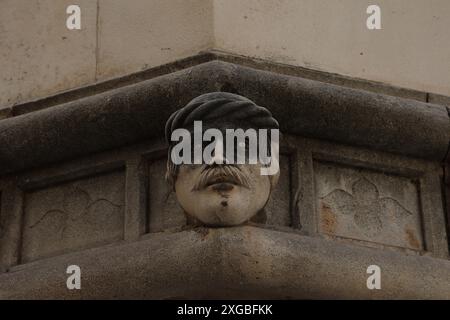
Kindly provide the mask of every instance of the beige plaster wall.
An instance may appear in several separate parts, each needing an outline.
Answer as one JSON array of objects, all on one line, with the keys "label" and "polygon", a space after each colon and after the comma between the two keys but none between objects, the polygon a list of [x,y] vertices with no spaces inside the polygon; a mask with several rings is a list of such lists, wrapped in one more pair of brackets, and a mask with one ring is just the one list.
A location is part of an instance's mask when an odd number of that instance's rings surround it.
[{"label": "beige plaster wall", "polygon": [[[212,47],[212,2],[207,0],[37,0],[0,0],[0,108],[46,96],[99,81],[139,71],[195,54],[202,50]],[[71,4],[78,4],[81,9],[81,30],[67,30],[66,25],[66,7]]]},{"label": "beige plaster wall", "polygon": [[71,31],[66,28],[66,7],[74,1],[68,0],[38,0],[34,1],[22,0],[0,0],[0,108],[9,105],[47,95],[70,88],[81,86],[95,81],[96,49],[96,2],[89,0],[79,0],[79,5],[83,8],[82,15],[82,30]]},{"label": "beige plaster wall", "polygon": [[99,0],[99,32],[97,77],[101,80],[138,71],[180,59],[197,53],[213,46],[212,27],[212,2],[208,0],[133,0],[129,1],[119,0]]},{"label": "beige plaster wall", "polygon": [[[382,82],[402,87],[447,95],[450,95],[450,1],[445,0],[270,0],[214,0],[215,48],[236,53],[314,69]],[[378,4],[381,9],[382,30],[368,30],[366,26],[367,17],[366,8],[371,4]]]},{"label": "beige plaster wall", "polygon": [[[366,0],[113,0],[0,0],[0,108],[40,98],[70,89],[132,73],[196,54],[204,49],[216,49],[247,56],[355,77],[438,94],[450,95],[450,0],[378,0],[374,2]],[[368,31],[365,25],[367,5],[375,3],[380,5],[382,12],[382,30]],[[68,30],[65,25],[67,15],[65,11],[68,4],[80,4],[82,11],[82,30]]]}]

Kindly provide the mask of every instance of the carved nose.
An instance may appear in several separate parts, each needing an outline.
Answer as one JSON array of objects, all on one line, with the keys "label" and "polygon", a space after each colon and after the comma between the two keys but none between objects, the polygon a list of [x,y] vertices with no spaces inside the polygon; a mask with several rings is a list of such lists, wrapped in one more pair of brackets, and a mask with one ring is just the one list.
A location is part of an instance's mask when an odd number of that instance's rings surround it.
[{"label": "carved nose", "polygon": [[223,141],[219,139],[216,143],[213,153],[214,153],[213,157],[211,158],[207,164],[208,165],[215,165],[228,164],[229,162],[225,156],[224,153],[223,145]]},{"label": "carved nose", "polygon": [[226,157],[222,154],[217,154],[215,153],[214,155],[207,164],[208,166],[212,166],[219,165],[228,164],[229,162]]}]

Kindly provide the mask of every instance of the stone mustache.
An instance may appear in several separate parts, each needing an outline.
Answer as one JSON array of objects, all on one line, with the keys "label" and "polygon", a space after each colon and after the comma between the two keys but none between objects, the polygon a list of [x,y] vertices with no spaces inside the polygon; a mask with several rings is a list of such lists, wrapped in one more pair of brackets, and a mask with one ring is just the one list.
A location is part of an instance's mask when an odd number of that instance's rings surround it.
[{"label": "stone mustache", "polygon": [[[175,193],[178,201],[190,221],[197,225],[203,225],[215,227],[232,226],[243,224],[262,211],[279,179],[278,152],[278,123],[267,109],[257,105],[247,98],[234,94],[222,92],[214,92],[202,95],[194,99],[185,106],[171,115],[166,124],[166,139],[169,145],[166,179],[172,189]],[[205,161],[181,162],[174,161],[178,158],[173,155],[178,147],[174,140],[177,130],[183,129],[188,134],[197,130],[199,120],[202,125],[201,130],[221,132],[228,132],[232,129],[244,132],[268,130],[273,134],[269,137],[265,136],[271,142],[257,143],[260,155],[263,147],[266,154],[270,156],[270,164],[266,161],[255,161],[250,152],[245,152],[245,162],[226,159],[230,155],[237,158],[243,155],[239,150],[250,151],[257,140],[248,138],[240,143],[237,150],[231,150],[235,146],[215,139],[210,157],[203,157]],[[192,148],[181,150],[181,158],[192,158],[190,152],[199,147],[205,150],[209,147],[201,145]],[[272,167],[276,162],[276,170],[268,174],[262,172],[267,172],[268,166]],[[222,152],[224,145],[227,152]]]}]

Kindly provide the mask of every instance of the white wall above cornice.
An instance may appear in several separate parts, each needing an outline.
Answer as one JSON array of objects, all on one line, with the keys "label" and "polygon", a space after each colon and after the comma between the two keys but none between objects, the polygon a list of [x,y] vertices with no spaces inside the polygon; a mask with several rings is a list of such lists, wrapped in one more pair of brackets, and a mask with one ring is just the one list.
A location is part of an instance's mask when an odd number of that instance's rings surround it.
[{"label": "white wall above cornice", "polygon": [[367,1],[353,0],[342,1],[288,0],[189,0],[137,0],[130,2],[119,0],[78,1],[82,11],[82,30],[67,30],[65,23],[67,6],[72,3],[68,0],[59,1],[41,0],[32,2],[24,0],[4,0],[0,14],[1,27],[0,66],[0,109],[53,94],[134,73],[191,56],[208,49],[217,49],[239,55],[258,58],[278,63],[335,73],[425,92],[449,95],[450,45],[446,31],[450,29],[450,3],[445,0],[426,1],[422,0],[377,1],[382,11],[382,30],[369,31],[365,26]]}]

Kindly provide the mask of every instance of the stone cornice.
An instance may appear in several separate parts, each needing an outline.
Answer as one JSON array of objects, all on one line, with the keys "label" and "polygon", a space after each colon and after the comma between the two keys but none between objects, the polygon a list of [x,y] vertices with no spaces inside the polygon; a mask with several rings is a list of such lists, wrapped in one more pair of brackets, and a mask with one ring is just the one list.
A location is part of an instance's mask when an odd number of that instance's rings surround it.
[{"label": "stone cornice", "polygon": [[[322,239],[249,226],[230,228],[193,230],[171,233],[158,233],[145,236],[140,241],[93,249],[43,260],[15,267],[8,272],[0,275],[0,299],[87,299],[148,298],[152,299],[177,298],[200,298],[305,299],[449,299],[450,261],[423,256],[397,254],[388,250],[380,250]],[[83,278],[82,290],[67,290],[65,269],[74,261],[82,268]],[[368,290],[366,286],[367,275],[366,269],[371,263],[383,266],[382,290]]]},{"label": "stone cornice", "polygon": [[271,110],[280,123],[283,132],[378,150],[407,156],[440,161],[444,159],[450,138],[450,121],[445,107],[361,90],[352,89],[291,76],[260,70],[220,61],[211,61],[182,70],[52,107],[0,121],[0,175],[127,145],[144,140],[162,137],[165,123],[170,114],[196,96],[210,91],[231,91],[247,97]]}]

